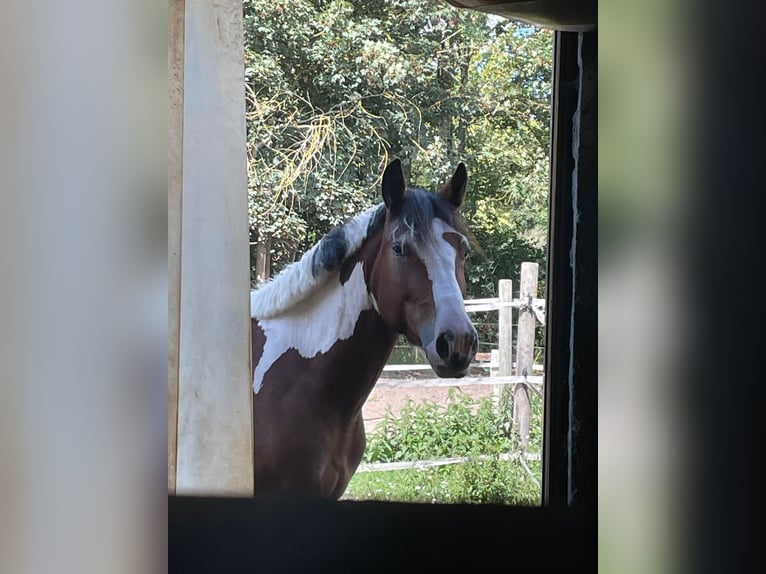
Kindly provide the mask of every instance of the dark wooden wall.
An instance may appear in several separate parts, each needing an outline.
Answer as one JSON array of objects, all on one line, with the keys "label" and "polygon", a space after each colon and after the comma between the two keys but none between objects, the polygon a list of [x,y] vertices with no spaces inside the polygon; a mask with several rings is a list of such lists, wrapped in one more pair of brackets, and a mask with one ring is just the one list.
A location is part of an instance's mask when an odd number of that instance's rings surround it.
[{"label": "dark wooden wall", "polygon": [[549,266],[548,321],[546,455],[544,508],[522,508],[469,505],[427,505],[362,502],[268,504],[249,499],[169,497],[169,571],[174,572],[284,572],[425,571],[458,567],[474,570],[490,566],[526,572],[548,572],[563,567],[592,571],[596,568],[596,478],[597,332],[596,169],[597,137],[596,32],[557,32]]}]

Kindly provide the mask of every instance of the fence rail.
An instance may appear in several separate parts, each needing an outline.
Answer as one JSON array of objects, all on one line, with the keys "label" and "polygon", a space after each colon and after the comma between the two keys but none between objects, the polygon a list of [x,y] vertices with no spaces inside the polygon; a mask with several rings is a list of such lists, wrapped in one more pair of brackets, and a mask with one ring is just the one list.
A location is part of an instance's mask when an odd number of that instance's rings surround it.
[{"label": "fence rail", "polygon": [[530,299],[517,299],[510,301],[502,301],[498,298],[486,299],[464,300],[464,304],[466,313],[493,311],[505,308],[518,308],[531,306],[532,309],[539,309],[543,310],[545,307],[545,299],[532,298],[530,306]]},{"label": "fence rail", "polygon": [[544,380],[544,376],[495,376],[493,377],[474,377],[452,378],[435,378],[412,380],[413,381],[394,379],[379,379],[376,385],[377,388],[408,388],[431,387],[449,387],[479,385],[488,385],[493,386],[498,385],[521,384],[543,385]]},{"label": "fence rail", "polygon": [[522,455],[515,453],[502,453],[498,455],[480,455],[472,457],[455,457],[427,460],[374,463],[364,463],[360,464],[356,471],[357,473],[376,472],[384,472],[397,470],[416,469],[423,469],[457,464],[465,462],[494,460],[496,458],[505,462],[518,460],[535,461],[540,461],[541,457],[540,453],[526,453]]},{"label": "fence rail", "polygon": [[[420,371],[427,371],[433,368],[428,364],[391,364],[385,366],[383,369],[384,372],[397,372]],[[472,363],[472,367],[495,369],[499,368],[499,362],[495,361],[476,361]],[[536,362],[533,366],[534,371],[542,372],[544,369],[544,365]],[[516,366],[515,361],[512,365]]]}]

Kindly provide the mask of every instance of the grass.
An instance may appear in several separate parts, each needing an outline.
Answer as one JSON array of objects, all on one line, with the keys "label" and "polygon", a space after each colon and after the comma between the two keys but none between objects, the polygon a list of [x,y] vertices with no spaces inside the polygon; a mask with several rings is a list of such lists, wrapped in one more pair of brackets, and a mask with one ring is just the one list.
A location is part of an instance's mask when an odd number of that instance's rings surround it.
[{"label": "grass", "polygon": [[[532,482],[518,462],[492,461],[472,462],[420,470],[412,469],[383,472],[358,473],[352,479],[343,498],[352,499],[431,503],[480,503],[522,505],[540,505],[540,489]],[[539,476],[540,472],[539,463],[531,461],[528,465],[533,472]]]},{"label": "grass", "polygon": [[[510,395],[506,394],[496,409],[491,398],[476,400],[457,389],[451,389],[446,406],[425,402],[416,405],[410,400],[398,415],[387,411],[383,423],[369,436],[363,462],[395,462],[433,459],[460,456],[489,455],[490,459],[431,468],[359,473],[353,477],[344,495],[348,499],[370,499],[391,501],[441,503],[490,503],[520,505],[540,505],[541,490],[519,461],[499,461],[498,454],[516,452],[516,441],[511,430],[510,414],[512,410]],[[533,394],[531,419],[530,452],[540,452],[542,428],[542,406]],[[541,464],[531,461],[526,464],[539,483],[541,479]]]}]

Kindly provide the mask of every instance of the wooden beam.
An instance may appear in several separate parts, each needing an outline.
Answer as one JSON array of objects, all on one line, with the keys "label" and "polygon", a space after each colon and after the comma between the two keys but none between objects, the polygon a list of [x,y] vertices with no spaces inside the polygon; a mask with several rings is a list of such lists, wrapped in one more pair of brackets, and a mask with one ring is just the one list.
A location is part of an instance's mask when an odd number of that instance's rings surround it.
[{"label": "wooden beam", "polygon": [[183,165],[183,65],[185,0],[171,0],[168,4],[168,189],[168,454],[168,492],[174,495],[176,488],[177,433],[180,319],[181,260]]},{"label": "wooden beam", "polygon": [[251,374],[250,369],[249,246],[245,133],[243,28],[241,0],[222,0],[212,3],[202,0],[185,0],[182,244],[177,477],[177,494],[253,495]]}]

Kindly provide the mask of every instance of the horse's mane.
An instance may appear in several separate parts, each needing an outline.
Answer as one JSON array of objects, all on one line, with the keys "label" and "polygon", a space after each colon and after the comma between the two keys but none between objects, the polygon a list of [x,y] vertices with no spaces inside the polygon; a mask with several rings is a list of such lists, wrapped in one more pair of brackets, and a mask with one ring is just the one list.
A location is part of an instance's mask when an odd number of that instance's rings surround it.
[{"label": "horse's mane", "polygon": [[385,221],[385,206],[381,203],[368,209],[345,224],[330,231],[298,260],[284,268],[274,279],[263,284],[255,290],[251,291],[251,317],[258,319],[268,319],[280,314],[305,299],[326,283],[327,279],[339,271],[343,263],[357,252],[365,239],[378,231]]},{"label": "horse's mane", "polygon": [[[263,284],[251,293],[251,317],[258,319],[267,319],[275,317],[304,300],[324,285],[330,277],[338,273],[344,262],[357,253],[365,239],[380,230],[385,221],[386,208],[382,202],[363,212],[345,224],[329,232],[297,261],[284,268],[274,279]],[[444,220],[466,236],[471,244],[480,251],[478,244],[457,213],[447,202],[436,194],[417,188],[407,188],[399,217],[400,221],[415,238],[427,230],[434,216]]]},{"label": "horse's mane", "polygon": [[446,222],[466,237],[472,247],[482,254],[481,248],[473,233],[468,228],[457,210],[453,207],[438,194],[429,192],[423,189],[409,187],[405,195],[400,215],[400,225],[404,225],[414,239],[418,240],[422,233],[426,232],[434,218],[438,218]]}]

